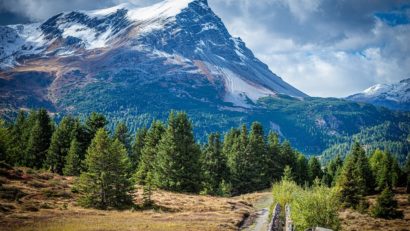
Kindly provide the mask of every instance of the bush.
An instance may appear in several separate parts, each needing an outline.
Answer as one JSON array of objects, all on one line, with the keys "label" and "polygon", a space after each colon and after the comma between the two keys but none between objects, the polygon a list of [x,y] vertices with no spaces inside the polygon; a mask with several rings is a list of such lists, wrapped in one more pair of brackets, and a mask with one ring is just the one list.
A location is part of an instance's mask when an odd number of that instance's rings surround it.
[{"label": "bush", "polygon": [[339,199],[335,190],[327,187],[321,186],[315,186],[315,187],[303,190],[301,194],[296,197],[291,204],[291,208],[296,212],[291,213],[292,218],[294,223],[298,229],[303,230],[310,228],[319,226],[322,227],[330,228],[334,230],[340,230],[340,222],[338,216],[338,211],[340,207]]},{"label": "bush", "polygon": [[[279,203],[283,211],[286,204],[290,204],[292,211],[291,216],[295,225],[298,229],[303,230],[318,226],[329,228],[336,230],[340,230],[340,222],[338,216],[338,211],[340,207],[339,199],[335,190],[324,186],[317,185],[310,188],[303,189],[295,183],[291,181],[282,181],[273,185],[273,194],[274,202],[271,211],[276,203]],[[283,218],[284,214],[282,213],[281,217]]]},{"label": "bush", "polygon": [[397,202],[394,198],[394,195],[392,191],[389,187],[385,187],[385,188],[381,194],[377,199],[376,205],[375,206],[372,210],[372,216],[380,218],[391,219],[395,219],[397,218],[402,219],[404,215],[402,211],[397,210],[398,204],[397,206]]}]

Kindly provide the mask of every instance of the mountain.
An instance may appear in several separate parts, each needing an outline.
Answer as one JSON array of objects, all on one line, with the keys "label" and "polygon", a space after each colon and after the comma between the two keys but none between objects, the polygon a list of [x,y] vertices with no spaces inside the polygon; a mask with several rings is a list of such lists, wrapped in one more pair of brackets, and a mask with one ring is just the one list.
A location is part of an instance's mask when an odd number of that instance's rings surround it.
[{"label": "mountain", "polygon": [[378,84],[371,87],[365,90],[361,93],[355,94],[346,98],[349,100],[360,102],[364,102],[373,104],[379,106],[383,106],[395,110],[399,110],[410,111],[410,78],[401,81],[395,84]]},{"label": "mountain", "polygon": [[[305,153],[318,155],[335,144],[348,141],[354,134],[388,123],[400,128],[395,136],[388,137],[388,149],[398,156],[405,156],[410,149],[410,144],[404,139],[410,131],[409,113],[395,112],[368,104],[330,98],[312,98],[288,84],[270,70],[267,65],[258,60],[241,39],[232,37],[219,17],[214,13],[205,0],[167,0],[145,8],[138,8],[131,4],[124,4],[102,10],[65,12],[54,16],[42,23],[0,27],[0,113],[4,119],[14,117],[18,109],[44,107],[54,114],[57,121],[63,116],[69,114],[84,116],[93,111],[102,112],[112,121],[111,128],[119,121],[125,121],[132,132],[142,126],[147,126],[154,119],[165,119],[171,109],[186,111],[192,119],[197,137],[203,141],[209,132],[224,131],[244,123],[249,125],[253,121],[260,121],[266,129],[275,131],[299,150]],[[390,141],[403,145],[391,147]]]},{"label": "mountain", "polygon": [[[40,24],[8,26],[0,29],[2,36],[0,42],[2,48],[0,54],[1,66],[6,72],[6,77],[16,78],[24,72],[30,71],[38,73],[52,73],[50,88],[43,100],[48,100],[60,110],[67,110],[69,106],[59,104],[59,99],[67,95],[61,87],[64,83],[72,81],[72,76],[82,75],[86,77],[75,85],[82,86],[94,81],[103,71],[112,78],[124,71],[135,73],[135,80],[144,75],[144,81],[165,84],[175,77],[180,81],[191,81],[191,85],[207,85],[215,90],[215,94],[220,95],[224,102],[230,102],[236,106],[249,107],[248,100],[255,102],[258,98],[271,95],[284,94],[296,97],[306,97],[306,95],[288,84],[269,70],[267,66],[257,59],[239,38],[234,38],[230,35],[219,17],[215,15],[204,0],[168,0],[149,7],[137,8],[129,3],[106,9],[93,11],[80,11],[61,13]],[[175,94],[184,95],[185,91],[175,89]],[[7,73],[10,68],[16,73],[11,76]],[[193,98],[204,98],[194,92]]]}]

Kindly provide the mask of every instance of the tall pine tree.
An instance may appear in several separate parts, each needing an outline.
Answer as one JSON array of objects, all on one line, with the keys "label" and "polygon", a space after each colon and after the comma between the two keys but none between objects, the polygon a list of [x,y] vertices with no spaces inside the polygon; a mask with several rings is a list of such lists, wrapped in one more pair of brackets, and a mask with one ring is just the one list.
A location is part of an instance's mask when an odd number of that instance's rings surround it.
[{"label": "tall pine tree", "polygon": [[70,147],[68,153],[66,157],[65,164],[63,171],[64,175],[71,176],[79,176],[83,168],[82,167],[81,151],[82,151],[79,143],[75,137],[71,142]]},{"label": "tall pine tree", "polygon": [[136,179],[139,184],[144,185],[148,183],[153,184],[154,170],[155,165],[158,151],[158,145],[165,131],[163,123],[159,121],[153,121],[149,129],[146,133],[144,140],[144,145],[142,149],[138,167],[135,175]]},{"label": "tall pine tree", "polygon": [[86,168],[87,170],[80,175],[78,187],[82,195],[79,201],[82,206],[104,209],[112,207],[119,208],[132,204],[132,199],[130,193],[133,189],[129,173],[130,163],[125,148],[122,143],[117,140],[114,141],[110,139],[106,130],[101,128],[97,132],[90,146],[87,151],[85,162]]},{"label": "tall pine tree", "polygon": [[270,175],[271,180],[278,180],[282,177],[283,169],[282,167],[281,169],[281,163],[279,163],[278,159],[280,155],[281,147],[280,149],[279,135],[276,133],[270,132],[267,139],[268,151],[268,155],[266,160],[268,165],[268,171]]},{"label": "tall pine tree", "polygon": [[187,116],[186,113],[178,112],[180,113],[171,112],[168,121],[168,125],[166,131],[159,144],[157,161],[156,166],[156,182],[160,188],[173,191],[182,192],[199,192],[200,188],[200,164],[199,166],[200,150],[199,145],[195,143],[195,141],[192,129],[192,125]]},{"label": "tall pine tree", "polygon": [[148,129],[144,127],[143,128],[139,128],[136,133],[134,141],[132,145],[132,149],[130,155],[130,159],[133,171],[134,169],[134,172],[137,168],[139,164],[142,154],[142,149],[144,148],[145,144],[145,140],[147,133]]},{"label": "tall pine tree", "polygon": [[[356,142],[353,146],[351,151],[344,162],[340,176],[338,177],[337,186],[339,188],[341,201],[343,202],[346,207],[350,207],[357,208],[369,190],[367,181],[368,175],[367,175],[370,168],[367,161],[366,165],[367,158],[364,156],[365,152],[362,148],[359,143]],[[365,169],[369,168],[368,170]]]},{"label": "tall pine tree", "polygon": [[129,133],[128,128],[125,123],[121,122],[116,126],[114,134],[114,139],[117,139],[123,144],[127,151],[128,155],[130,155],[131,151],[131,138]]},{"label": "tall pine tree", "polygon": [[222,152],[222,146],[219,133],[213,133],[208,136],[208,142],[205,147],[202,153],[201,160],[202,174],[203,192],[207,194],[220,195],[228,194],[231,192],[223,192],[222,186],[225,181],[226,183],[229,179],[229,172],[227,167],[227,163],[226,156]]},{"label": "tall pine tree", "polygon": [[31,129],[29,136],[27,147],[25,153],[25,166],[36,168],[41,168],[45,162],[46,158],[47,151],[50,145],[52,133],[53,133],[53,125],[47,111],[44,109],[40,109],[36,114],[34,125]]},{"label": "tall pine tree", "polygon": [[50,169],[53,173],[63,174],[63,170],[67,155],[71,145],[71,141],[75,136],[75,118],[67,116],[69,117],[64,117],[52,135],[50,147],[47,153],[46,164]]}]

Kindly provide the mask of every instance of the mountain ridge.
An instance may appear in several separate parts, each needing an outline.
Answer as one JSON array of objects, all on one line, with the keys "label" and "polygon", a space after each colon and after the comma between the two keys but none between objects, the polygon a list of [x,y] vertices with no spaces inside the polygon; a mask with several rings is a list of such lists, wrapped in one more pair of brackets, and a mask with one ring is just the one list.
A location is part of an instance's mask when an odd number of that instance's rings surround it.
[{"label": "mountain ridge", "polygon": [[[296,89],[271,72],[268,66],[259,61],[239,38],[233,38],[228,32],[220,18],[215,15],[204,0],[181,0],[175,6],[175,0],[167,0],[148,7],[140,8],[131,8],[128,3],[106,9],[93,11],[76,11],[57,14],[40,25],[36,24],[26,26],[22,25],[1,28],[15,33],[17,46],[11,46],[15,51],[0,51],[4,70],[8,70],[22,66],[30,62],[30,56],[36,56],[39,60],[43,58],[52,59],[59,63],[70,58],[74,59],[79,56],[86,60],[91,56],[98,57],[111,50],[127,48],[159,58],[165,58],[177,65],[186,66],[191,66],[192,72],[196,71],[205,76],[212,82],[216,78],[222,81],[225,87],[224,101],[232,103],[240,107],[249,108],[248,99],[255,102],[261,97],[278,94],[285,94],[300,98],[308,96]],[[24,60],[24,64],[18,62],[19,58]],[[24,34],[26,30],[30,32],[30,36]],[[0,42],[4,48],[4,38]],[[63,66],[70,66],[66,61]],[[60,69],[55,72],[65,72]],[[80,68],[76,66],[71,69]]]},{"label": "mountain ridge", "polygon": [[410,111],[410,78],[399,81],[401,82],[391,84],[377,84],[367,89],[360,93],[355,94],[347,97],[346,99],[358,102],[364,102],[373,104],[379,106],[383,106],[393,110],[399,110]]}]

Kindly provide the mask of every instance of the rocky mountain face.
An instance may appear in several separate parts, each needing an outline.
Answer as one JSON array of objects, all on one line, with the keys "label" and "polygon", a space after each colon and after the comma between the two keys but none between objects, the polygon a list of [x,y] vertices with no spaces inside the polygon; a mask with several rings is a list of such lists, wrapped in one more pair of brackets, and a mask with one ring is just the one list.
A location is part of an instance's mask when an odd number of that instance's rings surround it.
[{"label": "rocky mountain face", "polygon": [[[408,114],[399,114],[370,105],[339,99],[310,98],[278,77],[248,49],[242,40],[231,36],[218,16],[214,13],[205,0],[167,0],[148,7],[138,8],[131,4],[124,4],[102,10],[65,12],[54,16],[42,23],[6,26],[0,27],[0,115],[7,118],[15,115],[16,110],[43,107],[54,113],[56,120],[67,114],[84,115],[94,111],[103,112],[113,124],[121,120],[126,122],[132,131],[139,127],[148,125],[154,119],[165,119],[171,109],[186,111],[193,120],[197,138],[204,140],[206,135],[215,131],[222,132],[245,123],[249,125],[252,121],[260,121],[266,130],[274,130],[305,154],[319,154],[331,145],[345,140],[364,129],[387,123],[395,125],[409,121]],[[400,129],[390,140],[403,143],[410,128],[400,125]],[[410,144],[395,149],[398,155],[407,154]]]},{"label": "rocky mountain face", "polygon": [[401,81],[395,84],[378,84],[367,89],[361,93],[355,94],[346,98],[349,100],[360,102],[364,102],[373,104],[379,106],[383,106],[390,109],[397,110],[410,111],[410,78]]},{"label": "rocky mountain face", "polygon": [[[3,79],[16,80],[26,73],[31,72],[40,73],[52,78],[46,95],[42,96],[42,100],[47,101],[56,106],[56,110],[72,110],[76,108],[76,104],[66,105],[59,103],[69,91],[78,90],[101,81],[101,75],[111,80],[127,71],[127,81],[138,81],[139,84],[155,82],[160,85],[173,85],[177,81],[184,85],[190,83],[188,87],[207,86],[213,90],[212,96],[218,95],[224,102],[248,109],[251,102],[255,103],[260,97],[284,94],[294,97],[306,97],[306,95],[288,84],[269,70],[267,66],[257,59],[239,38],[234,38],[230,35],[219,17],[215,15],[204,0],[168,0],[145,8],[137,8],[130,4],[124,4],[107,9],[92,11],[80,11],[61,13],[40,24],[6,26],[1,28],[0,56]],[[188,93],[180,87],[170,88],[173,95],[184,95],[190,99],[210,100],[194,92]],[[67,82],[73,83],[67,88]]]}]

